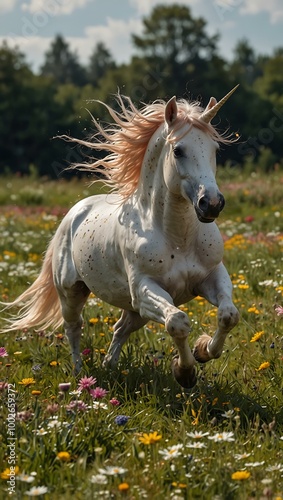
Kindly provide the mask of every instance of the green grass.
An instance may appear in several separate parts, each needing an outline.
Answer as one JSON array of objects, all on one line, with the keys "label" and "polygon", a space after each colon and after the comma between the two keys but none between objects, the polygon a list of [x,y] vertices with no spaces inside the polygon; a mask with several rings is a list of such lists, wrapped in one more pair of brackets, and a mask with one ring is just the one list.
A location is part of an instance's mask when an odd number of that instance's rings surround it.
[{"label": "green grass", "polygon": [[[1,335],[0,345],[7,350],[9,356],[0,358],[0,380],[10,385],[1,389],[0,454],[2,478],[0,482],[0,498],[8,498],[7,473],[13,459],[10,437],[15,437],[17,475],[15,491],[11,498],[27,498],[25,493],[34,486],[45,486],[48,491],[40,498],[85,499],[100,498],[242,500],[253,498],[278,500],[283,498],[283,376],[283,319],[276,314],[274,305],[283,305],[282,252],[283,245],[282,212],[282,173],[262,178],[256,173],[249,179],[236,172],[220,172],[219,184],[226,198],[226,207],[218,221],[225,243],[225,262],[234,283],[234,300],[241,313],[241,321],[228,337],[222,357],[198,368],[198,383],[192,391],[185,391],[175,382],[171,374],[170,363],[175,351],[171,339],[160,325],[151,324],[133,335],[124,349],[117,370],[109,371],[102,367],[103,358],[111,340],[113,324],[120,312],[92,296],[84,311],[84,329],[81,348],[84,361],[84,372],[76,378],[72,375],[69,347],[62,330],[46,332],[25,331]],[[4,301],[12,300],[37,276],[41,263],[41,256],[64,213],[79,199],[95,192],[98,188],[89,186],[87,181],[56,181],[1,178],[0,187],[0,295]],[[195,300],[183,306],[192,321],[191,346],[202,331],[213,335],[216,325],[215,308],[203,300]],[[93,407],[93,399],[87,390],[77,395],[78,380],[84,375],[98,379],[95,385],[108,391],[98,408]],[[16,404],[15,436],[8,434],[8,410],[14,400]],[[155,431],[162,438],[150,444],[145,444],[138,438]],[[129,417],[125,425],[118,425],[114,419],[120,415]],[[70,382],[70,389],[63,393],[59,389],[59,383]],[[33,384],[25,386],[19,383],[26,378],[33,378]],[[264,332],[256,342],[250,341],[257,332]],[[117,469],[114,475],[105,474],[110,466]],[[23,481],[22,473],[35,480],[30,483]],[[195,431],[206,434],[198,439],[192,436]],[[119,406],[112,405],[114,397],[120,402]],[[243,471],[240,480],[233,473]]]}]

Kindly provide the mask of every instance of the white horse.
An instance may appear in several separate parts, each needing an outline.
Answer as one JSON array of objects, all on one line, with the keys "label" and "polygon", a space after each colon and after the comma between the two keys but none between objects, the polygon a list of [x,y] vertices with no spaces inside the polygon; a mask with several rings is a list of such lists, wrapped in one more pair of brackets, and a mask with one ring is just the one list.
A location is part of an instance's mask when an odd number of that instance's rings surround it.
[{"label": "white horse", "polygon": [[[220,357],[227,334],[238,322],[238,312],[231,299],[232,287],[229,276],[222,262],[224,242],[214,221],[224,207],[224,197],[219,191],[215,180],[216,166],[216,151],[220,143],[232,142],[220,135],[209,122],[234,91],[236,87],[218,102],[212,97],[204,111],[197,103],[191,103],[173,98],[167,103],[159,100],[138,111],[129,98],[116,97],[121,108],[119,113],[106,106],[115,123],[106,130],[94,120],[98,132],[91,142],[76,140],[96,150],[108,150],[108,156],[83,168],[104,172],[109,184],[116,188],[116,193],[92,196],[77,203],[63,219],[48,247],[40,275],[26,291],[6,307],[21,306],[19,315],[11,318],[5,331],[35,327],[56,328],[64,322],[65,332],[69,340],[76,372],[81,369],[80,340],[82,321],[81,312],[90,292],[107,302],[122,309],[121,317],[115,325],[113,339],[103,364],[112,366],[117,364],[121,348],[132,332],[142,327],[150,320],[163,324],[175,342],[178,352],[172,363],[173,374],[181,386],[191,388],[196,382],[196,360],[202,363]],[[187,338],[191,330],[188,315],[177,307],[192,300],[198,294],[218,308],[218,328],[212,338],[205,334],[198,339],[192,353]]]}]

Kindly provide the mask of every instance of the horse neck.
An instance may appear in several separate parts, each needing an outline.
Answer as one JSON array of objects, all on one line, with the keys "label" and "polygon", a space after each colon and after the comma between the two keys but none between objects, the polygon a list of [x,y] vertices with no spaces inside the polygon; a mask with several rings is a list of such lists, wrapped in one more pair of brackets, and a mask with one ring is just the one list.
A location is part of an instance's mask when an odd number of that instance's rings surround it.
[{"label": "horse neck", "polygon": [[181,248],[187,245],[196,235],[199,224],[195,211],[191,203],[182,196],[171,193],[168,189],[164,181],[163,168],[164,155],[163,150],[165,143],[163,128],[157,130],[150,141],[148,149],[143,162],[138,189],[136,193],[140,212],[145,220],[150,222],[163,233],[167,240],[171,240],[173,244]]}]

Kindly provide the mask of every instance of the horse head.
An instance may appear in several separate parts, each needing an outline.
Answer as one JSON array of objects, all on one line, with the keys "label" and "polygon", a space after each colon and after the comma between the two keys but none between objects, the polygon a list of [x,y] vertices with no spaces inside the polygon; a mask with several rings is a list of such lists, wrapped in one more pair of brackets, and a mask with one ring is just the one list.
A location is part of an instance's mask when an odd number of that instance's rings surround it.
[{"label": "horse head", "polygon": [[210,122],[222,106],[237,88],[237,86],[218,102],[212,96],[204,111],[197,116],[193,115],[185,116],[183,110],[179,111],[176,98],[172,97],[165,107],[165,119],[167,130],[166,150],[164,164],[164,177],[168,190],[177,195],[181,195],[192,203],[199,221],[206,223],[213,222],[224,208],[225,200],[217,185],[215,178],[216,170],[216,152],[219,147],[217,140],[217,134]]}]

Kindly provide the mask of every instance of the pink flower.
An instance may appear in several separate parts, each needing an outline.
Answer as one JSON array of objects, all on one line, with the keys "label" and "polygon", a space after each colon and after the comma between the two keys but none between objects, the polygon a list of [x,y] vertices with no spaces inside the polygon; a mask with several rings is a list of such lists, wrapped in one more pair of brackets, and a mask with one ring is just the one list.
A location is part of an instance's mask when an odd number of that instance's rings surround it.
[{"label": "pink flower", "polygon": [[79,391],[83,391],[84,389],[88,391],[89,392],[92,385],[95,385],[97,380],[95,379],[97,378],[89,377],[84,377],[82,378],[81,378],[78,385],[78,389]]},{"label": "pink flower", "polygon": [[8,356],[8,354],[5,348],[4,347],[0,347],[0,357],[4,357]]},{"label": "pink flower", "polygon": [[0,381],[0,391],[3,390],[8,389],[8,383],[3,381]]},{"label": "pink flower", "polygon": [[278,316],[283,316],[283,306],[278,306],[276,307],[275,308],[275,312],[276,312]]},{"label": "pink flower", "polygon": [[100,387],[97,387],[97,388],[90,390],[90,392],[91,396],[95,399],[101,399],[109,392],[104,389]]},{"label": "pink flower", "polygon": [[114,406],[118,406],[120,405],[120,401],[115,398],[113,398],[108,402]]}]

